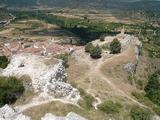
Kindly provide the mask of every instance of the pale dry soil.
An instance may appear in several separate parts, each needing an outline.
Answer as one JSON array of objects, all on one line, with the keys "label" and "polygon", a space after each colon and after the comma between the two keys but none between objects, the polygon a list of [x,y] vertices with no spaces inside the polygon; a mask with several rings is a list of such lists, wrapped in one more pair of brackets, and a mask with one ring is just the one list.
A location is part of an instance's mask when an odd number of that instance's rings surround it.
[{"label": "pale dry soil", "polygon": [[[148,107],[138,102],[131,94],[132,91],[136,90],[135,86],[130,85],[128,81],[127,82],[128,73],[123,70],[123,65],[129,62],[133,62],[135,59],[134,47],[133,46],[129,46],[125,51],[120,54],[109,56],[111,55],[103,55],[101,59],[99,59],[95,60],[90,58],[89,54],[84,52],[84,46],[80,49],[75,51],[72,55],[69,61],[69,67],[67,70],[68,78],[68,82],[74,86],[78,88],[82,88],[94,97],[99,99],[101,101],[107,100],[111,100],[119,102],[123,105],[122,111],[118,114],[113,116],[118,120],[128,119],[130,119],[128,113],[128,106],[130,109],[133,104],[134,104],[138,105],[142,107]],[[98,110],[93,109],[89,110],[87,110],[81,107],[75,106],[70,104],[66,104],[59,102],[51,102],[53,103],[44,104],[24,111],[25,115],[32,116],[33,119],[37,120],[41,117],[46,113],[50,112],[55,114],[58,115],[64,115],[64,117],[67,113],[72,111],[90,120],[108,120],[108,119],[113,117],[112,115],[108,115]],[[120,71],[118,72],[114,73],[113,71]]]}]

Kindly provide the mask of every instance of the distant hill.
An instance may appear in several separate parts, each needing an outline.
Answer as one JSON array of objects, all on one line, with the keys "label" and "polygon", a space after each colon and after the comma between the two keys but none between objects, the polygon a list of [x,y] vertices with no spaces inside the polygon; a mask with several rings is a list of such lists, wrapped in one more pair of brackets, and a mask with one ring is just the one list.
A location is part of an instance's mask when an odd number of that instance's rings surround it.
[{"label": "distant hill", "polygon": [[35,6],[39,5],[42,6],[57,7],[76,7],[95,8],[103,9],[110,8],[108,9],[114,8],[118,9],[127,8],[127,9],[132,8],[140,9],[148,7],[154,8],[152,7],[158,8],[160,5],[160,1],[148,0],[0,0],[0,5],[3,5],[15,7],[22,7],[27,6],[25,7],[31,6]]}]

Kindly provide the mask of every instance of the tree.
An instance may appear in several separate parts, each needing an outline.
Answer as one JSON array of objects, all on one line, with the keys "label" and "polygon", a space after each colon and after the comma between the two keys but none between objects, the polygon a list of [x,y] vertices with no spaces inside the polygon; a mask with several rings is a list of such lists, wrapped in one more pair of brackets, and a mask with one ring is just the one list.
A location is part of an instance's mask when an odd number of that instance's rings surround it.
[{"label": "tree", "polygon": [[111,42],[110,46],[110,50],[112,54],[116,54],[121,52],[121,43],[117,40],[119,39],[115,39]]},{"label": "tree", "polygon": [[2,106],[6,104],[10,104],[14,103],[17,99],[24,91],[24,89],[22,81],[18,80],[14,77],[8,77],[10,78],[4,77],[0,77],[0,106]]},{"label": "tree", "polygon": [[92,46],[94,45],[90,42],[86,44],[85,47],[85,52],[89,52],[90,53],[94,46]]},{"label": "tree", "polygon": [[151,118],[151,114],[149,110],[135,106],[133,107],[132,107],[130,111],[130,115],[133,120],[150,120]]},{"label": "tree", "polygon": [[99,109],[104,112],[108,114],[112,114],[119,113],[122,106],[120,105],[122,104],[117,103],[113,103],[115,102],[108,100],[110,101],[106,101],[102,103],[99,105],[98,104],[98,109]]},{"label": "tree", "polygon": [[6,68],[9,62],[8,58],[5,56],[0,56],[0,68],[4,69],[5,68]]},{"label": "tree", "polygon": [[154,103],[160,106],[160,71],[153,73],[149,78],[147,85],[145,87],[146,96]]},{"label": "tree", "polygon": [[97,46],[92,48],[90,52],[90,56],[95,59],[100,58],[101,58],[102,50],[98,45]]},{"label": "tree", "polygon": [[70,67],[69,66],[68,62],[69,58],[69,54],[65,53],[63,54],[61,54],[57,55],[57,58],[63,60],[63,64],[65,67],[66,68]]}]

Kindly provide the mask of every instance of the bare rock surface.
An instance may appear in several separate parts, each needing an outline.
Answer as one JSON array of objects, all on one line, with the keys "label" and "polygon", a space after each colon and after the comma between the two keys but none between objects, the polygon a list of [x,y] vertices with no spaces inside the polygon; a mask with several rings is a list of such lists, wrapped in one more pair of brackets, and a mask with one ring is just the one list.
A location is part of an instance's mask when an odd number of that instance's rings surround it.
[{"label": "bare rock surface", "polygon": [[[8,105],[6,105],[1,108],[0,109],[0,120],[31,120],[31,118],[22,114],[23,113],[20,113],[13,108]],[[64,117],[60,116],[56,116],[50,113],[47,113],[43,118],[42,116],[41,120],[86,120],[86,119],[73,112],[71,112],[67,114],[68,115]]]},{"label": "bare rock surface", "polygon": [[77,103],[80,97],[79,91],[75,88],[74,88],[69,84],[66,81],[66,77],[65,68],[63,65],[63,61],[53,58],[46,57],[37,55],[29,54],[20,54],[12,56],[10,64],[7,67],[7,68],[2,71],[2,75],[7,76],[12,76],[21,77],[25,75],[29,76],[31,79],[31,83],[30,83],[33,87],[35,92],[38,93],[37,97],[33,98],[33,100],[29,103],[25,105],[21,106],[16,106],[16,109],[22,111],[29,108],[34,107],[34,106],[43,104],[48,103],[54,100],[61,100],[65,102]]},{"label": "bare rock surface", "polygon": [[5,107],[0,108],[0,120],[31,120],[31,118],[22,114],[23,113],[19,113],[14,109],[8,105],[3,106]]},{"label": "bare rock surface", "polygon": [[88,120],[84,118],[73,112],[71,112],[67,114],[68,115],[64,117],[58,116],[56,116],[50,113],[46,114],[43,118],[40,119],[43,120]]}]

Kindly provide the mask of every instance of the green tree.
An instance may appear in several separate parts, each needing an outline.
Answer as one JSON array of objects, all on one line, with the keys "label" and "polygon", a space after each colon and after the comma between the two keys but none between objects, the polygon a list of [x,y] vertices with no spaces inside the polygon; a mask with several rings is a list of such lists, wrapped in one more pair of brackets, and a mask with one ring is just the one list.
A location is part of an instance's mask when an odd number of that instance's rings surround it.
[{"label": "green tree", "polygon": [[119,39],[115,39],[111,42],[110,46],[110,50],[112,54],[116,54],[121,52],[121,43],[117,40]]},{"label": "green tree", "polygon": [[151,118],[151,114],[149,110],[135,106],[133,107],[132,107],[130,111],[130,115],[133,120],[150,120]]},{"label": "green tree", "polygon": [[2,106],[6,104],[10,104],[14,103],[17,99],[24,91],[24,89],[22,81],[18,80],[14,77],[8,77],[10,78],[4,77],[0,77],[0,106]]},{"label": "green tree", "polygon": [[85,52],[89,52],[89,54],[94,47],[92,43],[90,42],[86,44],[85,47]]},{"label": "green tree", "polygon": [[102,103],[98,106],[98,110],[99,109],[104,112],[108,114],[112,114],[119,113],[122,106],[120,105],[122,104],[117,103],[113,103],[115,102],[108,100],[110,101],[106,101]]},{"label": "green tree", "polygon": [[0,68],[4,69],[5,68],[6,68],[9,62],[8,58],[5,56],[0,56]]},{"label": "green tree", "polygon": [[66,68],[70,67],[69,66],[68,62],[69,58],[69,54],[65,53],[63,54],[61,54],[57,55],[57,58],[63,60],[63,64],[65,67]]},{"label": "green tree", "polygon": [[98,45],[97,46],[92,48],[90,52],[90,56],[95,59],[100,58],[101,58],[102,50]]},{"label": "green tree", "polygon": [[160,106],[160,71],[153,73],[149,78],[147,85],[145,87],[146,96],[154,103]]}]

